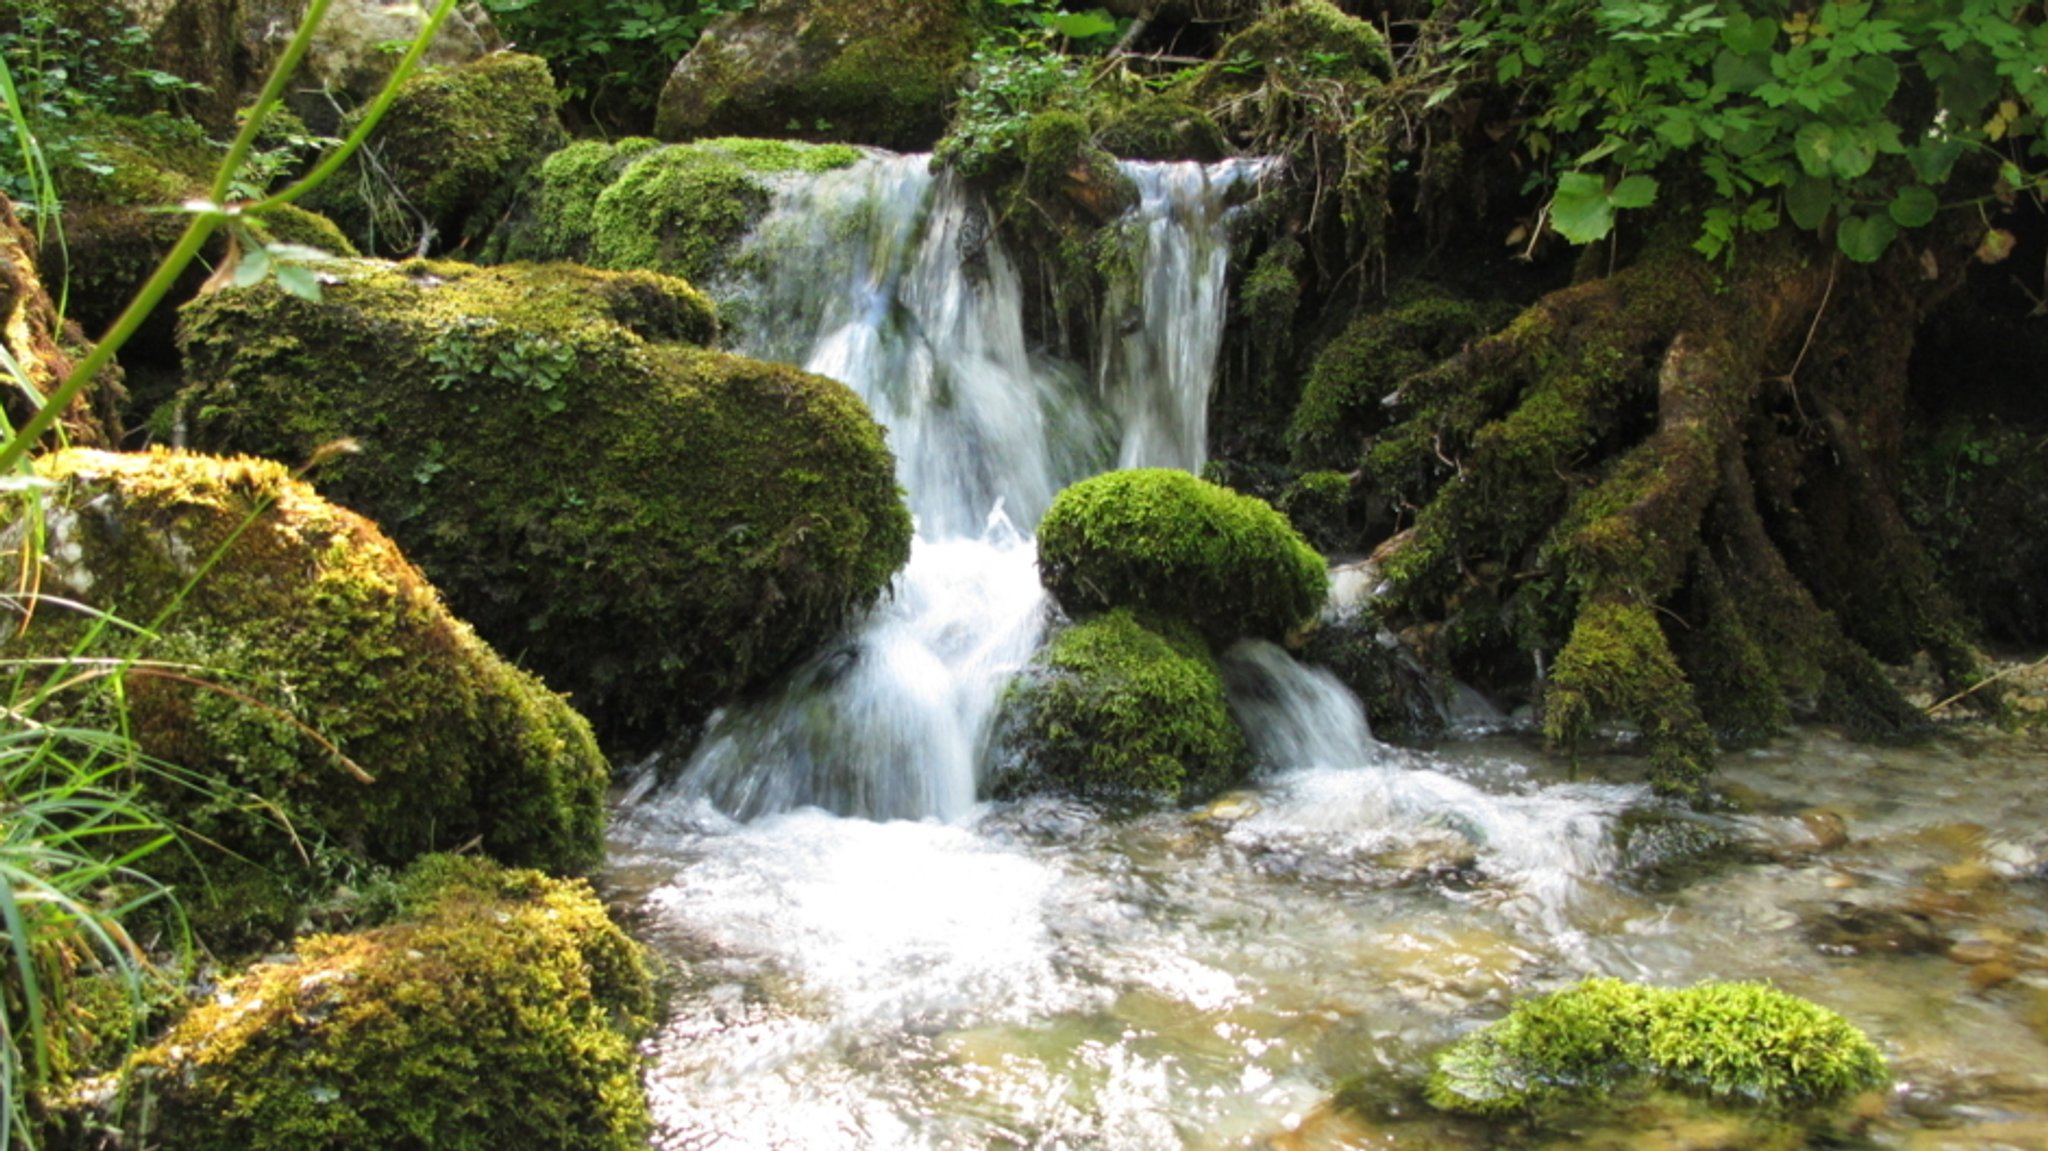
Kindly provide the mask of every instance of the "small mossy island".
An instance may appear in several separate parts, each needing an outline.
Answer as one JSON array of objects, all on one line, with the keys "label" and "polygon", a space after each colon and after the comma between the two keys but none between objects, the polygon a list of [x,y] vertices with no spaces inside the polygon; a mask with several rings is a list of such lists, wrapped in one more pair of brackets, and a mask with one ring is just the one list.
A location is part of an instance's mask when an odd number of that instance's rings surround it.
[{"label": "small mossy island", "polygon": [[643,747],[790,663],[874,601],[906,558],[911,528],[881,431],[859,399],[835,381],[694,346],[715,330],[710,306],[683,282],[647,273],[610,273],[563,265],[484,268],[458,264],[337,264],[318,303],[267,286],[212,294],[186,310],[181,334],[191,380],[181,398],[197,444],[298,461],[334,440],[352,436],[360,450],[322,467],[323,491],[382,523],[481,633],[564,689],[605,739]]},{"label": "small mossy island", "polygon": [[741,239],[768,209],[776,176],[823,172],[852,165],[863,155],[856,147],[741,138],[703,140],[681,145],[663,145],[651,140],[630,138],[616,143],[582,140],[545,158],[493,254],[509,260],[573,260],[598,268],[650,270],[705,283],[725,272]]},{"label": "small mossy island", "polygon": [[1427,1090],[1428,1100],[1439,1109],[1493,1116],[1525,1113],[1647,1084],[1693,1093],[1727,1105],[1789,1110],[1823,1107],[1884,1084],[1890,1078],[1881,1054],[1864,1034],[1833,1011],[1764,984],[1708,982],[1681,989],[1665,989],[1595,977],[1558,992],[1519,1002],[1507,1017],[1471,1034],[1437,1056]]},{"label": "small mossy island", "polygon": [[290,955],[250,967],[133,1061],[130,1074],[151,1099],[149,1145],[172,1151],[304,1151],[309,1148],[378,1148],[387,1151],[630,1151],[647,1146],[648,1119],[633,1043],[649,1026],[656,1001],[647,957],[609,919],[588,886],[464,857],[435,856],[400,877],[398,920],[362,932],[301,938]]},{"label": "small mossy island", "polygon": [[1009,690],[1005,738],[1014,758],[996,772],[992,787],[999,798],[1049,790],[1117,803],[1179,803],[1204,799],[1240,780],[1252,760],[1243,733],[1228,710],[1217,662],[1195,630],[1181,622],[1143,622],[1129,609],[1118,609],[1078,621],[1060,631]]},{"label": "small mossy island", "polygon": [[1057,496],[1041,522],[1038,535],[1041,578],[1064,610],[1075,617],[1120,606],[1188,623],[1213,643],[1226,643],[1245,636],[1281,640],[1313,619],[1328,591],[1325,561],[1267,503],[1173,469],[1136,469],[1108,473],[1070,486]]},{"label": "small mossy island", "polygon": [[[38,472],[56,485],[47,498],[44,591],[156,630],[144,661],[124,671],[128,724],[142,751],[178,770],[144,776],[150,801],[209,847],[195,850],[191,875],[175,859],[164,865],[193,881],[187,908],[217,945],[271,937],[298,921],[293,903],[358,867],[395,864],[475,840],[496,859],[560,872],[589,868],[601,854],[604,789],[610,773],[583,719],[534,677],[507,664],[446,610],[434,589],[374,524],[325,500],[273,461],[158,452],[124,455],[76,449],[42,456]],[[8,641],[9,650],[61,658],[100,625],[97,617],[52,603]],[[319,868],[307,860],[309,843],[323,851]]]}]

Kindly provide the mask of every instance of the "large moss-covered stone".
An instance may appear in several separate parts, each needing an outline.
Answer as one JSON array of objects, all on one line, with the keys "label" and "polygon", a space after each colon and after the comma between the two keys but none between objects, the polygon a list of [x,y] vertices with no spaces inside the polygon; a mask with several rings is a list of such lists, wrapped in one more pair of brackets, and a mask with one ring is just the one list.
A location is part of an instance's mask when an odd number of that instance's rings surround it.
[{"label": "large moss-covered stone", "polygon": [[361,933],[303,938],[289,956],[257,965],[231,981],[133,1064],[151,1098],[149,1144],[171,1151],[303,1151],[310,1148],[377,1148],[383,1151],[632,1151],[646,1146],[648,1119],[632,1039],[647,1027],[655,1001],[643,951],[613,924],[587,886],[526,871],[502,871],[474,859],[440,856],[425,862],[399,884],[406,913],[395,923]]},{"label": "large moss-covered stone", "polygon": [[425,70],[407,79],[348,174],[330,180],[309,197],[308,206],[333,218],[364,251],[390,254],[475,249],[505,212],[525,172],[568,141],[556,111],[561,99],[545,62],[533,56],[501,51],[458,66]]},{"label": "large moss-covered stone", "polygon": [[1219,667],[1197,633],[1182,623],[1148,625],[1126,609],[1082,620],[1059,633],[1011,688],[1002,723],[1007,754],[992,783],[999,798],[1050,790],[1106,800],[1170,803],[1199,800],[1231,786],[1249,769],[1251,757],[1244,735],[1227,708]]},{"label": "large moss-covered stone", "polygon": [[[35,234],[16,218],[11,201],[0,195],[0,346],[11,359],[15,369],[40,396],[48,396],[71,375],[75,359],[85,353],[85,341],[76,324],[62,319],[36,268],[39,248]],[[124,398],[117,370],[110,368],[67,407],[59,426],[66,442],[83,446],[111,447],[120,437],[120,401]],[[12,381],[4,390],[4,413],[12,429],[34,416],[37,405]]]},{"label": "large moss-covered stone", "polygon": [[[436,592],[374,524],[325,500],[274,462],[165,452],[125,455],[74,449],[42,457],[38,472],[56,485],[44,495],[44,594],[85,604],[154,630],[155,639],[130,642],[119,629],[84,648],[87,655],[137,654],[145,661],[124,671],[125,722],[143,752],[177,770],[142,774],[151,800],[201,843],[227,848],[231,856],[204,850],[185,901],[203,927],[222,926],[224,936],[257,937],[293,923],[289,896],[366,864],[394,864],[472,841],[505,861],[561,871],[589,866],[601,852],[604,790],[609,773],[585,722],[534,677],[507,664],[446,610]],[[78,650],[95,623],[79,611],[47,603],[24,631],[7,638],[10,652],[59,656]],[[229,907],[229,895],[268,906]]]},{"label": "large moss-covered stone", "polygon": [[1313,619],[1325,600],[1329,583],[1324,561],[1279,514],[1264,502],[1169,468],[1110,472],[1073,485],[1058,494],[1039,526],[1040,577],[1064,609],[1075,616],[1122,606],[1190,623],[1211,642],[1222,644],[1245,636],[1281,640]]},{"label": "large moss-covered stone", "polygon": [[861,158],[860,150],[844,145],[818,145],[759,139],[715,139],[668,146],[641,137],[616,142],[579,141],[546,158],[492,254],[505,259],[569,260],[615,270],[645,269],[705,283],[725,272],[740,242],[769,209],[774,178],[789,173],[826,171],[851,165]]},{"label": "large moss-covered stone", "polygon": [[651,741],[780,669],[872,603],[907,556],[910,526],[879,426],[851,391],[822,377],[690,346],[713,332],[711,307],[683,282],[647,273],[607,273],[564,265],[481,268],[458,264],[340,264],[318,303],[268,287],[217,292],[186,309],[182,336],[191,382],[184,396],[195,442],[297,461],[328,440],[353,435],[363,450],[322,470],[323,489],[383,523],[482,633],[569,692],[606,738],[625,746]]},{"label": "large moss-covered stone", "polygon": [[714,22],[676,68],[662,92],[654,133],[667,141],[719,135],[792,137],[871,144],[901,150],[929,149],[944,130],[946,108],[974,45],[976,4],[968,0],[767,0]]}]

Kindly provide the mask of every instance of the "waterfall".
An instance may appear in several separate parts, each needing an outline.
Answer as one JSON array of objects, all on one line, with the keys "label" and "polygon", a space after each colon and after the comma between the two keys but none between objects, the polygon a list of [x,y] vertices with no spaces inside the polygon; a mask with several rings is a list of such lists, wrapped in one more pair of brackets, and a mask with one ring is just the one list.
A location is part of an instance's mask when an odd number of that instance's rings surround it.
[{"label": "waterfall", "polygon": [[974,803],[979,766],[1003,688],[1037,648],[1046,612],[1029,534],[1060,488],[1112,466],[1199,468],[1204,459],[1205,420],[1224,315],[1228,191],[1257,174],[1257,162],[1124,164],[1140,203],[1113,227],[1129,276],[1115,277],[1098,327],[1104,334],[1096,377],[1033,349],[1025,337],[1021,278],[979,202],[958,179],[930,174],[928,157],[877,155],[848,168],[791,181],[745,244],[730,280],[715,287],[745,355],[796,364],[844,382],[864,398],[888,433],[917,528],[911,559],[886,603],[851,637],[799,668],[771,698],[717,714],[679,780],[680,793],[742,818],[807,806],[877,819],[960,815]]}]

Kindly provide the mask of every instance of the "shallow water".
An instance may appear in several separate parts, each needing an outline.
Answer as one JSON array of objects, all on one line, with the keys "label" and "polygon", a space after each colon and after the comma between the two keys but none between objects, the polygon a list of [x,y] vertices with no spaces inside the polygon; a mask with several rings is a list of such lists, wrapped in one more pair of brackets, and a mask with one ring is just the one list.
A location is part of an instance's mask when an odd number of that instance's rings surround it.
[{"label": "shallow water", "polygon": [[1865,1141],[1879,1147],[2048,1147],[2048,790],[2039,786],[2042,742],[1965,736],[1919,748],[1870,748],[1810,731],[1727,761],[1720,776],[1752,811],[1708,821],[1726,845],[1719,858],[1674,871],[1618,828],[1662,809],[1637,785],[1566,781],[1560,765],[1520,741],[1496,738],[1425,754],[1362,746],[1360,762],[1288,770],[1204,809],[1112,821],[1083,806],[1047,801],[982,806],[958,821],[873,822],[804,809],[739,825],[701,805],[641,804],[621,815],[613,840],[615,893],[641,907],[648,937],[691,969],[670,1019],[653,1043],[657,1147],[896,1148],[995,1147],[1140,1149],[1282,1146],[1306,1127],[1333,1148],[1474,1140],[1455,1125],[1411,1120],[1392,1144],[1385,1124],[1333,1123],[1320,1110],[1338,1082],[1361,1073],[1383,1077],[1391,1107],[1424,1072],[1431,1050],[1502,1012],[1512,997],[1600,973],[1676,986],[1704,979],[1762,979],[1835,1008],[1873,1034],[1899,1079]]}]

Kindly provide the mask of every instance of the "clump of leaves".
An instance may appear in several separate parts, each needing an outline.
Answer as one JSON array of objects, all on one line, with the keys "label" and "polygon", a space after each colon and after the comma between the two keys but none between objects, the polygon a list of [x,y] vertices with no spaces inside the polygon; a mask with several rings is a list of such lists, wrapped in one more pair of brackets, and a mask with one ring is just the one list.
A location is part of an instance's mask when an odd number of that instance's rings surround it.
[{"label": "clump of leaves", "polygon": [[988,174],[1002,157],[1018,155],[1032,116],[1051,109],[1080,109],[1089,82],[1081,59],[1086,53],[1106,46],[1122,26],[1101,9],[1075,13],[1058,9],[1043,0],[1001,0],[1012,22],[983,39],[971,57],[972,75],[956,109],[953,124],[935,152],[940,163],[971,177]]},{"label": "clump of leaves", "polygon": [[705,28],[719,16],[752,8],[752,0],[482,0],[500,31],[521,50],[548,60],[566,99],[596,122],[641,131],[651,122],[656,102],[670,69],[693,47]]},{"label": "clump of leaves", "polygon": [[[1789,0],[1714,0],[1697,4],[1647,0],[1535,0],[1458,26],[1462,49],[1491,61],[1495,81],[1518,87],[1531,114],[1520,126],[1521,144],[1540,163],[1533,181],[1552,185],[1549,221],[1568,241],[1585,244],[1608,236],[1620,211],[1649,207],[1673,181],[1699,181],[1685,192],[1703,196],[1697,249],[1710,257],[1731,256],[1740,235],[1773,230],[1784,221],[1827,238],[1850,260],[1873,263],[1906,231],[1926,226],[1945,210],[1970,211],[2048,192],[2048,144],[2039,131],[2048,112],[2048,26],[2038,5],[2018,0],[1827,0],[1817,5]],[[2010,235],[1987,224],[1980,257],[1995,259],[2010,249]]]}]

